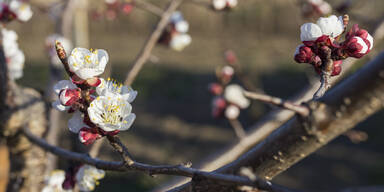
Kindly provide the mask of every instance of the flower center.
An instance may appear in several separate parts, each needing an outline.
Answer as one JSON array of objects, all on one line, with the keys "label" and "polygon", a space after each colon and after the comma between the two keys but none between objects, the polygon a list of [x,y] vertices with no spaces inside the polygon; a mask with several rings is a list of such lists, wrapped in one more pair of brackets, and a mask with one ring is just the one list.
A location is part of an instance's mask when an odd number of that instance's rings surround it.
[{"label": "flower center", "polygon": [[[124,123],[127,121],[123,120],[122,112],[121,111],[123,107],[127,104],[123,103],[121,104],[105,104],[104,107],[104,111],[101,115],[102,119],[103,119],[104,123],[112,124],[115,125],[124,122]],[[110,99],[109,97],[108,99]]]}]

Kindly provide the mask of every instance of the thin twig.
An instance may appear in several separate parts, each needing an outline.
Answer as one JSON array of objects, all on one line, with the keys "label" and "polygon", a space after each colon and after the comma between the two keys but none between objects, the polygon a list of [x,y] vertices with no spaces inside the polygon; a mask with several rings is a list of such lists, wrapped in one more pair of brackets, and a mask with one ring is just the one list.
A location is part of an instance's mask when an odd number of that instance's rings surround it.
[{"label": "thin twig", "polygon": [[[128,162],[120,161],[105,161],[95,158],[93,158],[86,154],[82,153],[72,152],[49,144],[44,140],[32,134],[26,126],[22,128],[22,132],[30,141],[43,149],[63,158],[95,166],[100,169],[118,171],[141,171],[151,175],[159,174],[180,176],[189,177],[200,177],[223,182],[223,184],[244,186],[250,186],[273,192],[291,192],[295,191],[286,188],[258,178],[252,180],[246,177],[233,175],[209,172],[202,171],[182,165],[151,165],[128,160]],[[125,158],[128,156],[126,148],[116,136],[108,137],[114,149],[124,154]]]},{"label": "thin twig", "polygon": [[228,120],[235,132],[238,138],[241,139],[245,137],[246,135],[245,130],[244,132],[244,128],[238,119],[237,118],[235,119],[228,119]]},{"label": "thin twig", "polygon": [[137,6],[137,7],[149,12],[160,17],[162,17],[163,13],[163,10],[162,9],[158,7],[153,4],[146,1],[138,0],[134,0],[134,5]]},{"label": "thin twig", "polygon": [[281,107],[286,109],[291,110],[301,115],[302,116],[308,116],[310,112],[309,108],[302,105],[298,105],[288,101],[284,101],[283,99],[264,94],[256,93],[254,92],[244,91],[244,96],[249,98],[252,99],[258,100],[263,102]]},{"label": "thin twig", "polygon": [[126,78],[125,83],[127,85],[131,85],[146,62],[150,56],[152,50],[156,44],[160,36],[167,25],[172,14],[181,4],[183,0],[172,0],[167,8],[162,15],[162,16],[155,29],[149,37],[146,42],[144,46],[134,61],[132,69],[131,69]]}]

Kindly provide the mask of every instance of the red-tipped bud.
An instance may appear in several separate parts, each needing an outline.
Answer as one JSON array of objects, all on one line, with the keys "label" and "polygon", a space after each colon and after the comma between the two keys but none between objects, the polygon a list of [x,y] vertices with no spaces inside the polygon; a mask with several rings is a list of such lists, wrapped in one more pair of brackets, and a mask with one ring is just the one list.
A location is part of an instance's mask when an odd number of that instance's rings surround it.
[{"label": "red-tipped bud", "polygon": [[131,3],[125,3],[122,8],[123,13],[127,15],[131,13],[133,9],[133,4]]},{"label": "red-tipped bud", "polygon": [[65,106],[70,106],[72,105],[80,99],[81,95],[80,91],[77,89],[64,89],[60,91],[59,96],[60,103]]},{"label": "red-tipped bud", "polygon": [[311,49],[312,48],[302,45],[301,45],[296,48],[296,49],[294,57],[295,61],[299,63],[311,63],[314,54]]},{"label": "red-tipped bud", "polygon": [[97,139],[101,138],[101,136],[97,131],[97,129],[93,128],[88,128],[84,127],[80,129],[79,134],[79,138],[80,142],[86,145],[88,145],[94,143]]},{"label": "red-tipped bud", "polygon": [[343,47],[348,56],[358,58],[360,58],[368,53],[370,49],[370,44],[368,41],[368,45],[362,38],[358,36],[354,36],[354,37],[348,39],[344,42],[344,46]]},{"label": "red-tipped bud", "polygon": [[335,76],[339,75],[342,69],[341,64],[342,64],[342,60],[336,60],[338,61],[333,61],[333,70],[331,76]]},{"label": "red-tipped bud", "polygon": [[225,53],[225,59],[229,64],[233,64],[237,62],[237,57],[235,53],[233,53],[235,52],[231,50],[227,50]]},{"label": "red-tipped bud", "polygon": [[222,94],[223,90],[223,88],[220,84],[216,83],[211,83],[209,86],[209,90],[211,94],[215,95],[219,95]]},{"label": "red-tipped bud", "polygon": [[212,106],[212,115],[214,118],[218,118],[223,116],[225,108],[226,108],[227,104],[224,98],[222,97],[216,97],[213,99]]},{"label": "red-tipped bud", "polygon": [[101,81],[98,77],[94,77],[86,80],[87,85],[91,86],[92,87],[98,87],[96,86],[100,85]]}]

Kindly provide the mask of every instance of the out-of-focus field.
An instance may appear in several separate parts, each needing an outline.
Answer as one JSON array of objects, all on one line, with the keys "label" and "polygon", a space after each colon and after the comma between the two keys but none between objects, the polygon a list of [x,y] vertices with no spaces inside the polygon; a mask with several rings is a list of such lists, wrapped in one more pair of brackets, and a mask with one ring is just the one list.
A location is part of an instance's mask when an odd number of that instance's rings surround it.
[{"label": "out-of-focus field", "polygon": [[[214,71],[216,67],[224,65],[223,52],[229,48],[236,52],[240,62],[254,83],[269,94],[285,98],[293,95],[308,83],[308,77],[315,75],[309,65],[295,63],[292,58],[295,48],[300,43],[299,28],[302,23],[314,21],[302,19],[296,1],[292,0],[240,0],[239,7],[233,11],[225,13],[214,12],[209,9],[190,2],[185,3],[181,9],[190,24],[190,34],[193,40],[191,45],[182,52],[175,52],[159,45],[153,50],[153,55],[159,58],[159,63],[147,63],[132,87],[140,92],[133,105],[133,110],[138,117],[131,129],[121,134],[124,142],[136,159],[144,162],[162,164],[191,162],[196,164],[236,140],[236,136],[226,121],[212,119],[210,112],[211,95],[206,91],[208,83],[215,81]],[[357,127],[370,135],[368,140],[359,144],[352,144],[344,135],[276,178],[276,182],[291,187],[307,190],[327,191],[344,187],[366,185],[384,185],[384,131],[383,126],[384,113],[379,113]],[[108,51],[114,79],[123,81],[133,60],[157,21],[155,16],[136,8],[130,16],[120,16],[114,21],[101,20],[90,22],[90,42],[92,48],[102,48]],[[26,24],[12,24],[8,27],[18,31],[20,46],[26,55],[25,76],[17,82],[23,85],[33,87],[44,92],[48,83],[48,59],[44,50],[44,38],[54,32],[54,25],[47,14],[35,10],[34,18]],[[152,178],[141,173],[108,173],[96,191],[147,191],[169,178],[162,176]],[[359,23],[361,27],[368,28],[370,32],[384,13],[384,0],[355,0],[357,3],[350,13],[351,23]],[[242,112],[241,121],[247,127],[256,122],[259,117],[268,111],[270,107],[254,102],[249,110]],[[77,141],[71,139],[66,127],[67,114],[63,114],[61,142],[62,146],[68,148],[70,144]],[[101,150],[103,159],[119,159],[106,144]],[[167,1],[151,1],[163,7]],[[341,1],[331,1],[335,6]],[[381,44],[373,49],[383,49]],[[66,162],[60,162],[65,169]],[[367,60],[363,59],[360,66]]]}]

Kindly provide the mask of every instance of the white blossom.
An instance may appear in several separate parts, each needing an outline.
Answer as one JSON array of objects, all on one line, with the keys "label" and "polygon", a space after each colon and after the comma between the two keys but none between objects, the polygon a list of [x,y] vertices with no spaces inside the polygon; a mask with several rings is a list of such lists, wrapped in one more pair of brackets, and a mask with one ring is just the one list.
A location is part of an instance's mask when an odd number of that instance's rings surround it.
[{"label": "white blossom", "polygon": [[62,187],[62,185],[65,179],[65,172],[62,170],[53,170],[48,177],[46,177],[44,184],[45,182],[45,185],[41,192],[70,192],[73,190],[64,190]]},{"label": "white blossom", "polygon": [[175,24],[175,28],[177,32],[182,33],[187,33],[189,29],[189,25],[187,21],[183,20],[181,21],[180,21],[176,23]]},{"label": "white blossom", "polygon": [[223,10],[226,6],[226,0],[212,0],[212,5],[215,10]]},{"label": "white blossom", "polygon": [[9,75],[10,79],[14,80],[22,77],[25,59],[24,53],[20,50],[17,41],[18,37],[15,31],[9,30],[3,28],[1,32],[3,37],[2,40],[4,50],[4,54],[6,58]]},{"label": "white blossom", "polygon": [[60,111],[67,111],[70,107],[62,104],[59,98],[60,92],[65,89],[73,89],[78,88],[70,81],[66,80],[62,80],[60,81],[54,85],[53,90],[54,88],[54,93],[58,96],[58,100],[54,101],[52,104],[53,107]]},{"label": "white blossom", "polygon": [[20,0],[12,0],[9,5],[10,10],[14,13],[16,14],[17,18],[21,21],[25,22],[29,20],[32,17],[33,13],[31,9],[30,5]]},{"label": "white blossom", "polygon": [[136,117],[135,114],[131,113],[132,108],[131,104],[118,95],[109,96],[100,96],[91,102],[90,106],[88,109],[88,114],[91,121],[105,131],[112,131],[119,130],[121,131],[129,129]]},{"label": "white blossom", "polygon": [[367,39],[370,43],[369,51],[370,50],[371,50],[373,46],[373,38],[368,32],[366,40]]},{"label": "white blossom", "polygon": [[170,42],[170,47],[174,50],[178,51],[182,51],[184,48],[190,44],[192,40],[190,36],[191,35],[185,34],[174,34]]},{"label": "white blossom", "polygon": [[99,96],[107,96],[114,97],[115,95],[119,95],[121,96],[123,100],[125,100],[130,103],[135,99],[137,95],[137,91],[133,90],[130,86],[126,86],[116,82],[117,81],[111,80],[109,77],[106,81],[102,78],[100,78],[101,82],[96,88],[96,91]]},{"label": "white blossom", "polygon": [[93,166],[87,165],[82,165],[76,174],[75,179],[78,186],[80,190],[84,192],[93,191],[98,184],[100,179],[104,178],[105,174],[105,172],[104,171]]},{"label": "white blossom", "polygon": [[301,33],[300,38],[301,36],[301,41],[315,41],[315,40],[323,35],[327,35],[331,38],[335,38],[341,34],[343,32],[344,28],[343,21],[342,17],[339,17],[339,18],[334,15],[333,15],[329,17],[320,17],[317,22],[317,24],[311,23],[306,23],[301,26]]},{"label": "white blossom", "polygon": [[71,53],[71,54],[68,58],[69,67],[71,71],[75,73],[76,75],[82,79],[88,79],[99,75],[103,73],[104,71],[109,58],[108,54],[105,50],[99,49],[94,50],[90,50],[83,48],[75,48]]},{"label": "white blossom", "polygon": [[244,91],[242,87],[238,85],[234,84],[231,84],[226,87],[224,91],[224,98],[230,103],[234,104],[243,109],[248,107],[250,105],[250,101],[244,96],[243,91]]},{"label": "white blossom", "polygon": [[173,12],[170,18],[170,22],[175,23],[179,22],[184,20],[182,13],[180,11],[176,11],[174,12]]}]

